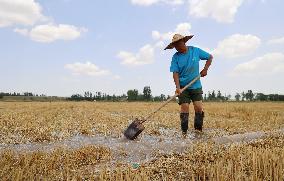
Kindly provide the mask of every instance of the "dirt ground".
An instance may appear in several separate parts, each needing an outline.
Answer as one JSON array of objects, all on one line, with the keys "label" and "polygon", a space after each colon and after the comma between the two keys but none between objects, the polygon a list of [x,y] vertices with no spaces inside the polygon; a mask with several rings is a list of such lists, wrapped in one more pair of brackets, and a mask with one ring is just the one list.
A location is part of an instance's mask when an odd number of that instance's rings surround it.
[{"label": "dirt ground", "polygon": [[[187,139],[181,139],[180,132],[179,107],[177,103],[170,103],[145,123],[145,129],[136,142],[125,140],[122,135],[123,131],[134,118],[146,116],[149,112],[158,107],[161,103],[140,103],[80,102],[0,102],[0,148],[1,152],[0,165],[0,175],[1,179],[16,180],[38,179],[59,180],[85,179],[90,180],[206,180],[240,180],[244,179],[255,180],[263,179],[270,180],[283,180],[284,172],[284,135],[280,130],[284,130],[284,103],[260,102],[250,103],[244,102],[204,103],[204,132],[200,135],[193,130],[193,106],[190,110],[189,132]],[[235,139],[236,135],[242,136],[247,133],[256,135],[254,139],[246,140],[225,142],[215,141],[220,138]]]}]

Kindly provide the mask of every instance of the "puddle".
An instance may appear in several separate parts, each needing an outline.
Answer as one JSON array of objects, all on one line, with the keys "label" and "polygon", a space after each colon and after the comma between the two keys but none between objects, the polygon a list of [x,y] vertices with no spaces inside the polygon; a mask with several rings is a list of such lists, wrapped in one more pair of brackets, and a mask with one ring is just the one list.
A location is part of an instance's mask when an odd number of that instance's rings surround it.
[{"label": "puddle", "polygon": [[0,145],[0,150],[7,148],[14,150],[19,153],[20,152],[31,152],[40,151],[51,152],[60,147],[68,149],[77,149],[87,145],[93,145],[104,146],[110,148],[113,154],[114,161],[133,162],[146,162],[150,161],[155,158],[155,154],[162,154],[181,153],[195,141],[205,139],[203,140],[208,140],[208,136],[216,132],[220,132],[220,129],[205,129],[203,134],[196,134],[194,131],[190,130],[186,138],[182,138],[179,130],[170,129],[164,128],[159,128],[159,135],[153,135],[141,134],[135,141],[128,140],[122,136],[118,138],[112,137],[108,137],[101,135],[90,136],[82,135],[77,135],[65,140],[60,141],[56,142],[38,143],[14,144]]},{"label": "puddle", "polygon": [[[41,151],[50,152],[59,147],[70,149],[77,149],[87,145],[93,145],[104,146],[110,148],[113,155],[113,160],[110,162],[114,163],[118,161],[126,163],[141,163],[150,161],[156,158],[157,154],[183,153],[188,148],[197,141],[207,141],[212,140],[216,143],[222,144],[226,144],[238,142],[244,142],[251,141],[265,137],[271,133],[259,132],[253,132],[249,133],[223,136],[226,132],[219,129],[204,129],[203,133],[199,134],[192,130],[190,130],[186,138],[182,138],[179,130],[160,128],[159,131],[160,135],[153,135],[141,134],[137,140],[132,141],[128,140],[122,136],[118,138],[112,137],[107,137],[100,135],[91,136],[81,135],[77,135],[63,141],[44,143],[38,143],[16,144],[0,145],[0,151],[7,148],[14,150],[19,153],[22,152],[28,152]],[[284,128],[275,132],[279,132],[284,133]],[[221,131],[222,136],[219,135]]]},{"label": "puddle", "polygon": [[255,140],[264,138],[270,135],[277,134],[284,134],[284,128],[281,129],[269,132],[261,132],[263,131],[252,132],[239,134],[229,135],[230,136],[226,135],[221,137],[217,137],[212,139],[215,143],[221,144],[225,144],[238,143],[254,141]]},{"label": "puddle", "polygon": [[258,139],[264,138],[266,135],[266,133],[262,132],[250,132],[252,133],[234,134],[236,135],[225,136],[214,138],[213,139],[214,142],[220,144],[227,144],[232,143],[247,142],[252,141]]}]

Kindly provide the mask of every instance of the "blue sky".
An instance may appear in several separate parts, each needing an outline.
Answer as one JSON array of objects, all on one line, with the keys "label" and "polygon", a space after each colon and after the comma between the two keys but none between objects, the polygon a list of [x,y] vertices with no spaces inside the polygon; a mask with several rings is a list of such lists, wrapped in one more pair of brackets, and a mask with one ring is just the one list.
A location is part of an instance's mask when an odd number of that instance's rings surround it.
[{"label": "blue sky", "polygon": [[[284,94],[283,74],[284,70],[284,31],[283,10],[284,2],[280,0],[198,0],[106,0],[102,1],[82,0],[0,0],[0,61],[1,65],[0,78],[0,92],[30,92],[61,96],[69,96],[74,93],[82,93],[86,91],[101,91],[111,94],[121,94],[135,88],[142,92],[143,87],[147,85],[151,86],[153,95],[167,94],[173,94],[175,87],[169,68],[174,49],[165,51],[162,49],[170,42],[173,33],[190,34],[196,35],[186,44],[199,47],[213,54],[214,59],[206,77],[201,79],[204,91],[219,90],[224,93],[233,95],[237,92],[250,89],[254,92],[275,93]],[[201,62],[201,69],[205,62]]]}]

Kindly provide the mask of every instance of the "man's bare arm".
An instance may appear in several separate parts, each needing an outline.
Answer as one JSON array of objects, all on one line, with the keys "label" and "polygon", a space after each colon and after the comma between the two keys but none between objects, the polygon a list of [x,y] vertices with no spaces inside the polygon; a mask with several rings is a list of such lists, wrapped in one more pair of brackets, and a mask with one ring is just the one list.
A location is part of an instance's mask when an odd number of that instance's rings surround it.
[{"label": "man's bare arm", "polygon": [[179,74],[176,72],[173,73],[173,77],[176,87],[176,93],[180,94],[180,87],[179,78]]},{"label": "man's bare arm", "polygon": [[204,68],[200,73],[202,77],[206,76],[207,74],[208,69],[212,62],[213,58],[213,57],[211,54],[208,60],[207,60],[205,65]]},{"label": "man's bare arm", "polygon": [[208,70],[208,69],[212,62],[213,58],[213,57],[211,54],[208,60],[207,60],[205,65],[204,68],[204,69]]}]

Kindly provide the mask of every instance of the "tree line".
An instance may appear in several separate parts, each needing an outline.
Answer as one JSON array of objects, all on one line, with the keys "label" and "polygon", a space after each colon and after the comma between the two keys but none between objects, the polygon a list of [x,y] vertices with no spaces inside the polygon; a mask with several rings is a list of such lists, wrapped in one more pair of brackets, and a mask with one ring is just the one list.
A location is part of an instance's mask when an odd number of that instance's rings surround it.
[{"label": "tree line", "polygon": [[[113,95],[106,94],[99,91],[95,92],[86,91],[83,95],[79,94],[74,94],[71,96],[66,98],[66,100],[75,101],[110,101],[114,102],[123,101],[164,101],[170,98],[170,95],[166,95],[162,94],[158,96],[153,96],[150,86],[145,86],[141,93],[136,89],[128,90],[126,94],[118,95],[113,94]],[[274,94],[255,93],[251,90],[245,91],[247,92],[236,93],[233,100],[231,95],[222,94],[220,90],[216,91],[214,90],[212,91],[208,91],[208,93],[203,94],[203,101],[217,101],[221,102],[228,101],[284,101],[284,95]],[[39,97],[43,97],[47,96],[43,94],[35,94],[30,92],[18,93],[14,92],[12,93],[8,93],[0,92],[0,99],[6,96],[24,96]]]},{"label": "tree line", "polygon": [[170,97],[168,95],[167,97],[163,94],[162,94],[159,96],[152,96],[152,92],[150,86],[145,86],[142,93],[138,93],[140,92],[136,89],[134,89],[128,90],[126,94],[123,94],[118,96],[114,94],[113,95],[109,95],[105,93],[99,92],[95,92],[93,93],[89,91],[85,92],[84,93],[83,95],[79,94],[75,94],[73,95],[69,98],[67,98],[67,100],[76,101],[80,101],[84,100],[89,101],[114,101],[112,102],[122,101],[163,101]]},{"label": "tree line", "polygon": [[[236,98],[233,100],[238,101],[284,101],[284,95],[274,94],[255,93],[254,94],[252,90],[248,90],[247,92],[235,93],[237,94],[233,97]],[[214,90],[210,92],[207,93],[209,94],[205,94],[203,98],[204,101],[230,101],[232,97],[229,93],[229,95],[222,95],[220,91],[217,92],[217,94]]]},{"label": "tree line", "polygon": [[[79,100],[96,101],[130,101],[128,102],[135,101],[164,101],[170,98],[170,95],[165,96],[167,95],[162,94],[158,96],[152,96],[152,92],[150,86],[145,86],[142,93],[141,93],[136,89],[132,89],[127,91],[127,93],[120,96],[112,95],[113,96],[103,93],[99,92],[95,92],[93,95],[91,92],[86,92],[85,91],[84,96],[79,94],[72,95],[68,100],[74,100],[81,101]],[[212,102],[217,101],[221,102],[230,101],[284,101],[284,95],[274,94],[253,93],[252,89],[247,91],[247,92],[236,93],[233,100],[232,95],[228,94],[229,95],[223,94],[222,94],[220,90],[216,91],[214,90],[212,91],[208,91],[208,93],[207,94],[203,94],[203,101],[207,102],[212,101]]]},{"label": "tree line", "polygon": [[16,92],[10,93],[0,92],[0,98],[3,98],[5,96],[24,96],[39,97],[44,97],[47,95],[41,94],[35,94],[31,92],[17,93]]}]

